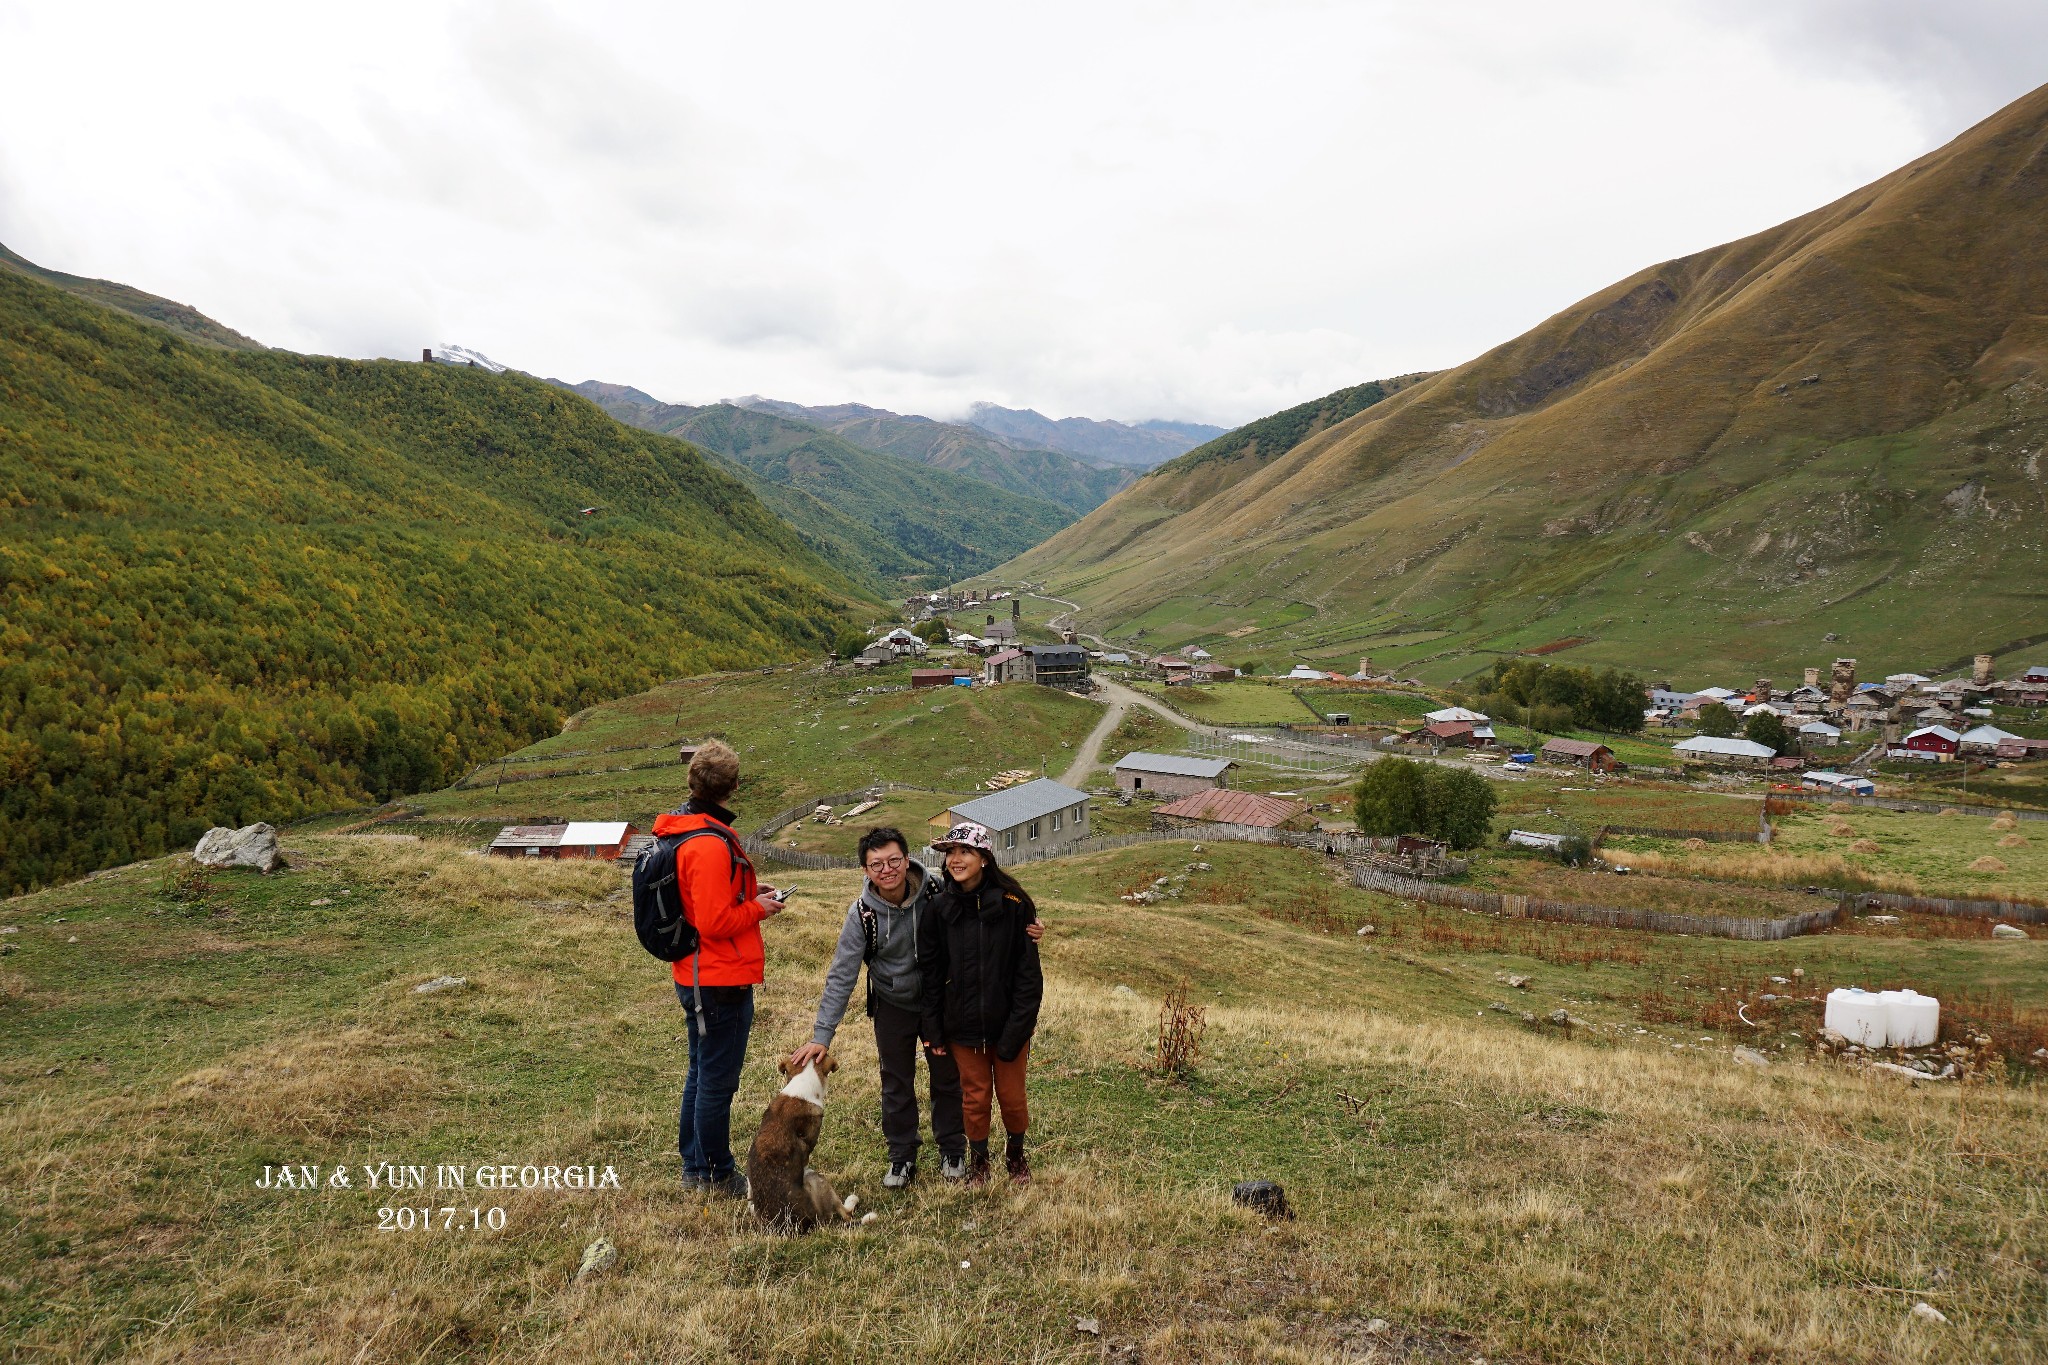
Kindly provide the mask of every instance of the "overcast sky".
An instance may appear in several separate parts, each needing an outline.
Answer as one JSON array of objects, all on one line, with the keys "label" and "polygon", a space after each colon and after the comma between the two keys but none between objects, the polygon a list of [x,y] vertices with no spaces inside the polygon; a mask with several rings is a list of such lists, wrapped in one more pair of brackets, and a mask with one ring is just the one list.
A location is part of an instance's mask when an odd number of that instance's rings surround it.
[{"label": "overcast sky", "polygon": [[1616,278],[1812,209],[1926,152],[2048,78],[2048,5],[2035,0],[1717,0],[1713,3],[1114,3],[999,5],[865,3],[288,4],[0,5],[0,241],[45,266],[122,281],[191,304],[264,342],[305,352],[416,358],[422,345],[457,342],[539,375],[624,381],[676,402],[749,394],[954,415],[978,398],[1063,415],[1240,422],[1349,383],[1464,361]]}]

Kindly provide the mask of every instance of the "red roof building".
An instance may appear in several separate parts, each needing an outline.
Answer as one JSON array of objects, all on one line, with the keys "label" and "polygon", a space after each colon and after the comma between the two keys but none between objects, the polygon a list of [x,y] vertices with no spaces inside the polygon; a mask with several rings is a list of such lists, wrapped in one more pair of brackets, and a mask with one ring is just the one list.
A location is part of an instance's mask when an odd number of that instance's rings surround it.
[{"label": "red roof building", "polygon": [[1308,810],[1302,803],[1265,795],[1210,787],[1158,807],[1154,812],[1155,827],[1211,823],[1232,824],[1278,829],[1304,820]]}]

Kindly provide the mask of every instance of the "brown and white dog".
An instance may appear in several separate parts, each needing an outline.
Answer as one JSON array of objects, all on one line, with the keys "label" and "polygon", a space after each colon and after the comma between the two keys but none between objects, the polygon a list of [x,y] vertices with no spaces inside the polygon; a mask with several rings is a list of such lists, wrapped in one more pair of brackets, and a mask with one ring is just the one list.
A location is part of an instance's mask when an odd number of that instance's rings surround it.
[{"label": "brown and white dog", "polygon": [[827,1179],[807,1165],[820,1137],[827,1076],[839,1066],[829,1053],[793,1073],[787,1057],[778,1064],[788,1081],[770,1103],[748,1153],[747,1167],[750,1201],[755,1214],[764,1223],[781,1231],[802,1232],[829,1222],[850,1220],[859,1197],[850,1195],[842,1201]]}]

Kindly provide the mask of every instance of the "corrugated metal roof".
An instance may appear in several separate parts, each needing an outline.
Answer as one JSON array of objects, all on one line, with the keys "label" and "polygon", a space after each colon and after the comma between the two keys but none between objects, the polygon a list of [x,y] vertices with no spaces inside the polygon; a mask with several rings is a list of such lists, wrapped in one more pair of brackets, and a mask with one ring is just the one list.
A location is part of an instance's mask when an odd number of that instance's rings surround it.
[{"label": "corrugated metal roof", "polygon": [[1919,737],[1931,735],[1952,743],[1960,741],[1961,735],[1945,726],[1934,725],[1918,728],[1905,736],[1905,742]]},{"label": "corrugated metal roof", "polygon": [[563,828],[559,842],[562,847],[606,846],[617,847],[625,840],[630,826],[628,822],[571,822]]},{"label": "corrugated metal roof", "polygon": [[992,665],[1004,663],[1024,657],[1022,650],[1012,648],[1002,650],[989,656],[987,662]]},{"label": "corrugated metal roof", "polygon": [[1744,739],[1701,736],[1680,742],[1673,747],[1676,752],[1687,753],[1710,753],[1728,756],[1759,757],[1770,757],[1775,755],[1775,751],[1766,745]]},{"label": "corrugated metal roof", "polygon": [[1301,803],[1258,794],[1218,788],[1201,791],[1158,807],[1156,813],[1165,816],[1269,828],[1275,828],[1303,814],[1307,808]]},{"label": "corrugated metal roof", "polygon": [[970,821],[983,826],[993,832],[1000,832],[1089,800],[1089,794],[1050,779],[1042,778],[956,805],[950,810],[957,821]]},{"label": "corrugated metal roof", "polygon": [[491,844],[493,848],[517,847],[552,848],[560,846],[566,825],[505,826]]},{"label": "corrugated metal roof", "polygon": [[1198,758],[1190,756],[1137,752],[1126,756],[1114,766],[1117,771],[1129,770],[1139,772],[1206,778],[1219,777],[1232,766],[1232,761],[1224,759]]},{"label": "corrugated metal roof", "polygon": [[1609,747],[1599,743],[1561,738],[1548,740],[1542,747],[1542,752],[1560,754],[1575,757],[1590,757]]}]

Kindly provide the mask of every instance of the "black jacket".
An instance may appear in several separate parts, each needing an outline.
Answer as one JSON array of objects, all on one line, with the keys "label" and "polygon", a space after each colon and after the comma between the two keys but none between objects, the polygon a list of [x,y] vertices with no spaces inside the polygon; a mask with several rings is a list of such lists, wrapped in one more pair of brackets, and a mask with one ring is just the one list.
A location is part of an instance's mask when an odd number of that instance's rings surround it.
[{"label": "black jacket", "polygon": [[1043,994],[1043,983],[1037,947],[1024,932],[1037,915],[1028,895],[1004,890],[992,877],[986,877],[973,892],[964,891],[948,876],[938,894],[927,903],[919,936],[923,1036],[927,1042],[993,1049],[1000,1060],[1013,1061],[1033,1035]]}]

